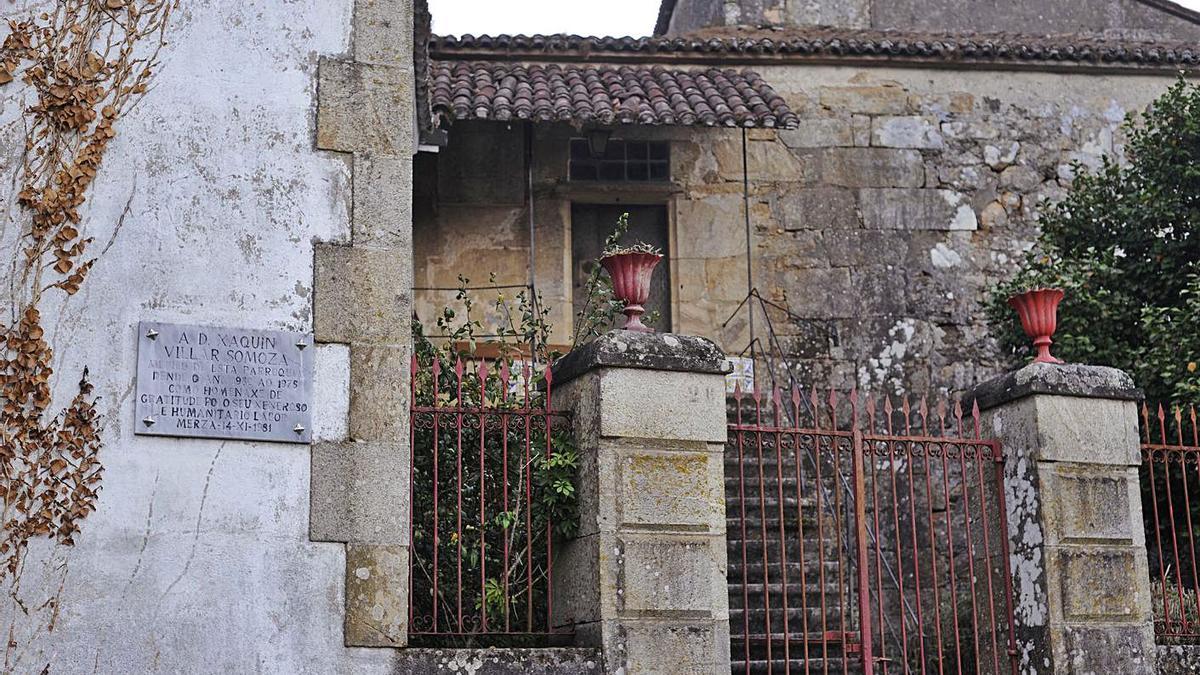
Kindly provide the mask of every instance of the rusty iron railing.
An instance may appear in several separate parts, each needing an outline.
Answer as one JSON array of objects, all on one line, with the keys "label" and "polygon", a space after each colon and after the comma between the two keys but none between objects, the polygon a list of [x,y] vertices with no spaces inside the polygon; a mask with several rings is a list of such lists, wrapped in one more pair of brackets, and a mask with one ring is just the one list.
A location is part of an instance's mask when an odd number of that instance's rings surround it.
[{"label": "rusty iron railing", "polygon": [[1004,459],[997,441],[981,438],[977,407],[966,418],[959,404],[930,411],[923,398],[914,409],[906,398],[898,404],[857,395],[802,393],[794,386],[789,393],[775,387],[769,394],[734,392],[727,450],[727,481],[732,642],[735,672],[1015,673],[1015,640],[1003,478]]},{"label": "rusty iron railing", "polygon": [[[549,368],[535,376],[528,363],[519,363],[514,373],[505,359],[496,366],[483,360],[467,363],[460,358],[448,369],[436,358],[423,366],[414,355],[411,367],[411,466],[410,641],[414,644],[540,646],[561,642],[561,634],[555,630],[552,567],[556,532],[553,514],[548,511],[543,459],[549,459],[568,433],[566,415],[551,409]],[[535,377],[545,383],[541,390],[533,386]]]},{"label": "rusty iron railing", "polygon": [[1156,636],[1176,642],[1200,642],[1200,578],[1197,574],[1198,567],[1196,537],[1200,532],[1200,435],[1195,406],[1166,408],[1160,404],[1154,410],[1143,402],[1142,411],[1142,465],[1140,470],[1147,551],[1151,577]]}]

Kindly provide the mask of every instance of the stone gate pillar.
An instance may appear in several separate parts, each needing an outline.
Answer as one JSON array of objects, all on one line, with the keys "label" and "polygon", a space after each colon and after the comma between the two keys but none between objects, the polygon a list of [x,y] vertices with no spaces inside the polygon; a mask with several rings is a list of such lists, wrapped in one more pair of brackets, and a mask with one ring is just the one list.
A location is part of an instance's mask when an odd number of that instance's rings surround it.
[{"label": "stone gate pillar", "polygon": [[726,424],[723,353],[709,340],[689,336],[612,331],[565,357],[554,369],[554,408],[570,411],[580,457],[579,485],[581,524],[578,536],[557,553],[554,563],[555,625],[574,627],[577,645],[602,647],[606,673],[728,673],[730,658],[723,465]]},{"label": "stone gate pillar", "polygon": [[1139,394],[1128,375],[1112,368],[1036,363],[981,385],[972,393],[984,412],[984,423],[1002,443],[1006,459],[1005,491],[1011,547],[1010,570],[1013,576],[1018,660],[1020,673],[1153,673],[1155,649],[1138,473],[1140,453],[1136,404]]}]

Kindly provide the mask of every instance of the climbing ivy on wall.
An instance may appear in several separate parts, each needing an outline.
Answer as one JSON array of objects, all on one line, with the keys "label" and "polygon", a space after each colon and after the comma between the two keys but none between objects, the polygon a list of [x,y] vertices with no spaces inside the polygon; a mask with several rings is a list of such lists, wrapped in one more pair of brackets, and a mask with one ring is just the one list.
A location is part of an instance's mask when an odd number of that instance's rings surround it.
[{"label": "climbing ivy on wall", "polygon": [[[89,251],[88,220],[82,209],[123,116],[146,92],[159,63],[159,54],[176,0],[58,0],[25,17],[11,20],[0,50],[0,94],[19,105],[24,133],[19,162],[3,232],[16,233],[16,241],[9,239],[5,313],[0,318],[0,572],[15,608],[5,647],[4,672],[16,670],[35,638],[54,629],[67,566],[58,564],[59,582],[48,586],[46,599],[27,600],[19,591],[27,550],[33,539],[50,538],[56,548],[73,546],[83,520],[95,510],[101,481],[100,420],[87,369],[83,368],[69,404],[57,412],[51,411],[56,382],[52,359],[65,346],[53,344],[43,322],[47,304],[78,293],[97,259]],[[17,616],[44,615],[27,633],[18,634]]]}]

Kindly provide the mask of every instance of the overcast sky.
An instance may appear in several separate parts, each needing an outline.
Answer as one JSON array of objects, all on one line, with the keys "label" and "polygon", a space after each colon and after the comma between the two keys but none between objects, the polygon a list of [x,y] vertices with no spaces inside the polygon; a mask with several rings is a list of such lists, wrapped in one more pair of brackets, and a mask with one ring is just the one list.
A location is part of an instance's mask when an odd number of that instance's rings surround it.
[{"label": "overcast sky", "polygon": [[[448,35],[518,33],[530,34],[573,33],[584,35],[642,36],[651,34],[657,15],[660,0],[429,0],[435,33]],[[1200,0],[1182,0],[1180,4],[1200,11]]]}]

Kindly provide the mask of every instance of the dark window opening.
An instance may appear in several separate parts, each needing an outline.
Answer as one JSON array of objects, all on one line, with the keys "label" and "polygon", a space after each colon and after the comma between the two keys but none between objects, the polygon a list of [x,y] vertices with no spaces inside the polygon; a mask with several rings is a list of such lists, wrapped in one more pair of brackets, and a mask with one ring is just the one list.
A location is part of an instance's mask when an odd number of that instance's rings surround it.
[{"label": "dark window opening", "polygon": [[[597,260],[603,252],[605,239],[611,234],[619,217],[624,213],[629,213],[629,230],[619,243],[625,245],[641,242],[659,248],[665,255],[669,249],[668,210],[664,205],[594,204],[571,203],[571,233],[573,277],[573,309],[576,316],[587,308],[586,284]],[[672,288],[669,263],[665,258],[656,268],[651,279],[650,297],[645,306],[647,314],[642,321],[661,332],[669,332],[671,328],[671,298]]]},{"label": "dark window opening", "polygon": [[574,137],[570,142],[569,178],[573,181],[597,181],[648,182],[669,180],[669,143],[664,141],[638,141],[611,139],[607,141],[603,156],[597,157],[591,153],[587,139]]}]

